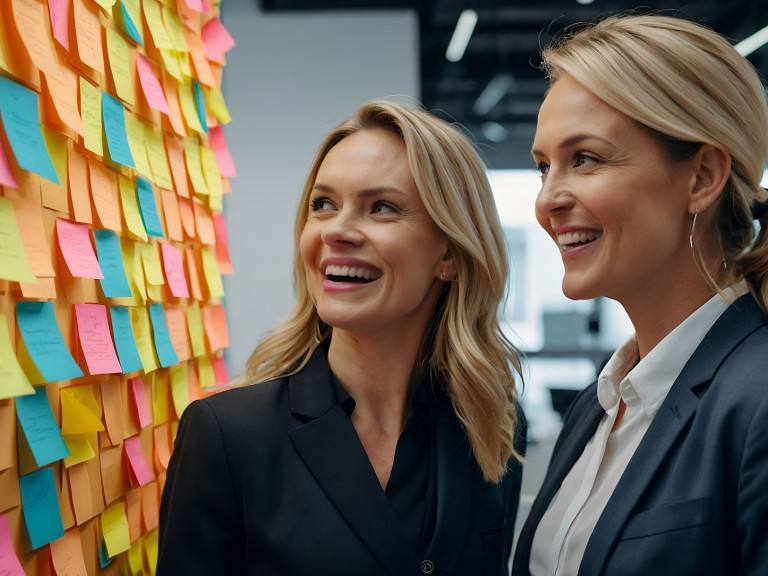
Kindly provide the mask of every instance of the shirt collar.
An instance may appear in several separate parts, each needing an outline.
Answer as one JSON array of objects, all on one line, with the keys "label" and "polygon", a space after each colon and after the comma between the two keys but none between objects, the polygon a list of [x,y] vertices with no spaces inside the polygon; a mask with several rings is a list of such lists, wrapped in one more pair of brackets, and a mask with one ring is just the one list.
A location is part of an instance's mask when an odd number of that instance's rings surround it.
[{"label": "shirt collar", "polygon": [[652,418],[659,409],[670,389],[693,353],[716,321],[731,303],[748,291],[746,282],[743,280],[723,291],[723,295],[716,294],[675,328],[640,361],[637,341],[634,335],[613,354],[598,378],[598,399],[605,412],[615,409],[621,397],[628,406],[641,402],[647,415]]}]

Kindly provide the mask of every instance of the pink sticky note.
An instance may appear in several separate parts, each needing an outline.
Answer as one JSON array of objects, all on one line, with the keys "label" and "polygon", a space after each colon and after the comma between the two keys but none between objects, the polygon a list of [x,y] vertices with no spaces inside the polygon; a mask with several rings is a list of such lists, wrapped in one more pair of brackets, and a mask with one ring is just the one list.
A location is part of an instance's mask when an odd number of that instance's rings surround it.
[{"label": "pink sticky note", "polygon": [[72,276],[77,277],[100,279],[104,278],[89,236],[89,225],[70,222],[60,218],[56,218],[56,230],[60,250]]},{"label": "pink sticky note", "polygon": [[167,282],[174,297],[181,298],[189,298],[189,293],[187,281],[182,262],[182,255],[179,249],[167,243],[161,243],[161,247],[163,258],[163,263]]},{"label": "pink sticky note", "polygon": [[143,486],[155,479],[145,456],[142,447],[140,438],[138,435],[126,439],[124,442],[125,450],[133,477],[139,486]]},{"label": "pink sticky note", "polygon": [[11,538],[8,520],[5,515],[0,515],[0,573],[4,576],[25,576],[25,573],[16,554]]},{"label": "pink sticky note", "polygon": [[220,172],[224,177],[236,177],[237,173],[225,140],[223,129],[220,125],[209,128],[209,138],[210,146],[216,157]]},{"label": "pink sticky note", "polygon": [[71,5],[71,0],[48,0],[49,12],[52,28],[55,39],[67,50],[69,49],[68,15]]},{"label": "pink sticky note", "polygon": [[122,373],[122,371],[111,336],[107,314],[106,306],[98,304],[74,304],[78,336],[90,375]]},{"label": "pink sticky note", "polygon": [[139,422],[139,427],[142,429],[153,422],[146,396],[143,382],[140,377],[136,377],[129,379],[130,394]]},{"label": "pink sticky note", "polygon": [[145,56],[137,52],[137,67],[142,88],[147,101],[150,106],[155,109],[166,114],[170,113],[167,101],[163,90],[158,79],[155,75],[150,63]]},{"label": "pink sticky note", "polygon": [[205,54],[208,59],[219,62],[223,54],[235,46],[235,42],[218,18],[214,17],[202,28],[201,34],[205,48]]},{"label": "pink sticky note", "polygon": [[229,378],[228,374],[223,357],[219,356],[213,356],[211,360],[215,376],[215,380],[217,385],[224,385],[229,382]]},{"label": "pink sticky note", "polygon": [[2,145],[0,143],[0,185],[18,189],[18,184],[13,173]]},{"label": "pink sticky note", "polygon": [[185,0],[185,3],[189,8],[198,12],[203,12],[202,0]]},{"label": "pink sticky note", "polygon": [[211,12],[212,8],[211,0],[201,0],[203,8],[203,12],[206,13]]}]

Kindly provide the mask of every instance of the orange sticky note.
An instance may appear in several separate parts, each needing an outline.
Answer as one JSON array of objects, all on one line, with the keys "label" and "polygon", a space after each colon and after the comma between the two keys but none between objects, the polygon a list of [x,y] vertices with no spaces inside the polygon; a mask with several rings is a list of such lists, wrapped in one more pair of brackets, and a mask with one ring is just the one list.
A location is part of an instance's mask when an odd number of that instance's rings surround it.
[{"label": "orange sticky note", "polygon": [[196,71],[198,80],[203,84],[210,86],[215,86],[215,80],[212,74],[211,69],[205,55],[205,48],[202,37],[186,27],[184,32],[192,61]]},{"label": "orange sticky note", "polygon": [[78,152],[71,146],[68,150],[68,168],[69,194],[74,218],[77,222],[89,224],[93,223],[91,204],[89,192],[90,188],[88,178],[86,158]]},{"label": "orange sticky note", "polygon": [[196,255],[196,251],[191,247],[185,250],[186,254],[188,276],[190,285],[191,297],[197,300],[202,300],[202,287],[198,264],[198,259]]},{"label": "orange sticky note", "polygon": [[186,318],[184,311],[179,308],[169,306],[165,308],[166,316],[166,320],[171,341],[178,358],[182,362],[191,359],[191,351],[188,332],[187,333]]},{"label": "orange sticky note", "polygon": [[122,230],[118,199],[117,174],[98,161],[90,159],[88,164],[89,168],[91,191],[94,205],[102,227],[118,232]]},{"label": "orange sticky note", "polygon": [[201,311],[204,327],[208,342],[208,351],[214,352],[229,346],[229,338],[226,318],[224,308],[222,304],[204,306]]},{"label": "orange sticky note", "polygon": [[[142,492],[139,490],[133,490],[126,495],[126,507],[131,543],[134,544],[143,534],[141,518],[142,510],[141,504],[142,500]],[[139,570],[134,572],[137,574],[143,571]]]},{"label": "orange sticky note", "polygon": [[38,277],[55,277],[55,272],[52,265],[51,250],[48,244],[43,223],[41,206],[35,202],[19,198],[12,198],[17,225],[27,258],[33,273]]},{"label": "orange sticky note", "polygon": [[165,142],[167,154],[176,191],[179,196],[186,198],[190,197],[187,175],[187,171],[184,156],[184,144],[180,139],[168,133],[165,137]]},{"label": "orange sticky note", "polygon": [[144,528],[147,532],[151,531],[159,526],[159,516],[158,512],[159,508],[157,483],[154,481],[147,484],[141,488],[142,506],[142,513]]},{"label": "orange sticky note", "polygon": [[181,217],[179,209],[179,205],[176,193],[171,190],[161,189],[161,197],[166,228],[168,236],[172,241],[181,242],[184,240],[182,229]]},{"label": "orange sticky note", "polygon": [[234,272],[231,264],[229,253],[227,233],[223,214],[216,214],[213,218],[216,242],[216,255],[220,273],[223,274],[230,274]]},{"label": "orange sticky note", "polygon": [[178,82],[168,74],[163,74],[163,88],[169,109],[168,118],[172,128],[180,137],[186,137],[186,128],[182,117],[182,113],[178,93]]},{"label": "orange sticky note", "polygon": [[55,113],[60,123],[70,128],[80,135],[84,135],[84,128],[78,108],[78,95],[79,77],[75,71],[66,65],[62,64],[49,71],[44,72],[45,85]]},{"label": "orange sticky note", "polygon": [[184,231],[187,238],[194,239],[197,237],[193,207],[193,203],[191,199],[179,197],[178,199],[179,207],[179,211]]},{"label": "orange sticky note", "polygon": [[86,225],[69,222],[60,218],[56,218],[56,231],[60,250],[72,276],[97,279],[103,279],[103,274],[98,263],[89,235],[89,229]]},{"label": "orange sticky note", "polygon": [[77,50],[80,61],[87,66],[99,72],[105,73],[102,44],[101,24],[97,8],[92,3],[85,0],[73,0],[73,5]]},{"label": "orange sticky note", "polygon": [[200,240],[203,244],[212,245],[216,242],[211,211],[210,212],[196,197],[193,202],[196,227]]},{"label": "orange sticky note", "polygon": [[123,441],[123,412],[122,397],[119,383],[110,379],[110,380],[101,384],[101,395],[103,411],[103,420],[110,440],[113,446],[118,444]]},{"label": "orange sticky note", "polygon": [[64,536],[51,542],[50,546],[51,560],[56,574],[70,576],[88,576],[84,556],[80,534],[80,530],[77,526],[69,530],[65,531]]},{"label": "orange sticky note", "polygon": [[34,65],[44,71],[52,71],[57,65],[54,46],[52,44],[48,21],[45,11],[45,6],[42,2],[25,0],[11,0],[11,8],[15,25],[23,43]]}]

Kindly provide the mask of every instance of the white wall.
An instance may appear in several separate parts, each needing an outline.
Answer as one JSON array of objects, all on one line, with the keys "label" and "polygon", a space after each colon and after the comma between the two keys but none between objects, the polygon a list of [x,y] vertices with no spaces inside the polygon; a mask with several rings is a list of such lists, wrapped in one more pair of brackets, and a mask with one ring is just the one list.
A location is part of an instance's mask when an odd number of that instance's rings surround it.
[{"label": "white wall", "polygon": [[293,299],[292,282],[293,219],[298,198],[315,150],[327,132],[368,99],[396,96],[399,101],[419,98],[418,21],[413,11],[267,15],[259,12],[257,0],[228,0],[222,4],[222,21],[238,45],[228,53],[223,79],[223,92],[233,121],[223,129],[239,176],[231,179],[233,192],[225,197],[224,208],[234,274],[225,278],[225,304],[231,344],[224,354],[230,377],[241,372],[249,355],[264,332],[287,314]]}]

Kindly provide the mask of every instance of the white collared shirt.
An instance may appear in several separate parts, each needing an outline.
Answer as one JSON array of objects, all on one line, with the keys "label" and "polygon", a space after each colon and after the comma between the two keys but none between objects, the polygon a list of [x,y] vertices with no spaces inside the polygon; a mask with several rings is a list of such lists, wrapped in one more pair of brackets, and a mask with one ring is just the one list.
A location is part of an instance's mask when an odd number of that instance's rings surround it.
[{"label": "white collared shirt", "polygon": [[[598,400],[605,411],[596,431],[579,458],[569,472],[539,523],[533,539],[529,568],[532,576],[573,576],[577,574],[587,543],[595,526],[626,467],[676,379],[682,371],[686,363],[712,326],[733,300],[748,292],[743,281],[725,290],[728,302],[718,293],[688,317],[672,331],[639,362],[639,350],[634,336],[615,352],[599,375],[597,387]],[[613,430],[621,399],[626,406],[622,422]]]}]

